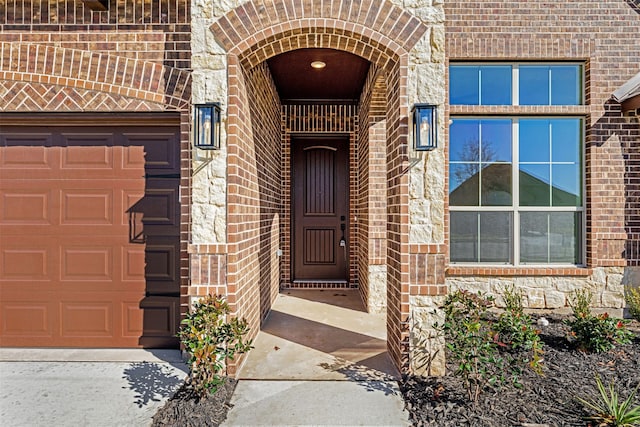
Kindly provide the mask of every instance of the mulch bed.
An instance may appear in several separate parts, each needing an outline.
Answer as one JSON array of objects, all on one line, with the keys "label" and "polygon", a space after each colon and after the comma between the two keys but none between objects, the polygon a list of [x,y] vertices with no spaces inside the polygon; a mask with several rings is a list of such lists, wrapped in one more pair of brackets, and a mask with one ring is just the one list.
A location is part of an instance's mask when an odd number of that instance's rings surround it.
[{"label": "mulch bed", "polygon": [[235,379],[229,378],[225,378],[225,382],[219,386],[216,392],[201,399],[187,383],[183,384],[170,400],[165,403],[153,417],[152,426],[211,427],[217,427],[226,419],[228,410],[231,406],[229,402],[237,383]]},{"label": "mulch bed", "polygon": [[[412,426],[481,426],[502,427],[543,425],[554,426],[590,426],[583,418],[588,415],[575,397],[597,397],[598,393],[595,383],[595,377],[598,373],[606,387],[613,379],[616,389],[622,398],[626,398],[640,382],[640,328],[638,322],[632,322],[629,326],[636,336],[632,344],[617,347],[608,353],[587,354],[578,350],[566,340],[567,329],[560,316],[547,317],[551,324],[542,328],[541,337],[544,344],[544,376],[540,376],[528,370],[520,379],[522,385],[519,389],[509,385],[493,390],[487,390],[482,393],[476,405],[468,401],[462,380],[450,375],[442,377],[405,377],[401,383],[401,388]],[[455,366],[448,366],[448,371],[453,372]],[[640,396],[636,396],[636,405],[640,403]]]}]

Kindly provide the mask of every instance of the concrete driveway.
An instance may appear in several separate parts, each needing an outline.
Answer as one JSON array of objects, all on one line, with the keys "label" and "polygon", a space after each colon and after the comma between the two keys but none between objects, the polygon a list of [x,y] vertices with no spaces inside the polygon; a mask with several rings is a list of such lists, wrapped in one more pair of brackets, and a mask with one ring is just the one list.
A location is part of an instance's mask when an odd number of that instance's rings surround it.
[{"label": "concrete driveway", "polygon": [[188,370],[177,350],[148,351],[144,350],[116,350],[0,349],[0,426],[149,426],[153,415],[175,391],[186,377]]}]

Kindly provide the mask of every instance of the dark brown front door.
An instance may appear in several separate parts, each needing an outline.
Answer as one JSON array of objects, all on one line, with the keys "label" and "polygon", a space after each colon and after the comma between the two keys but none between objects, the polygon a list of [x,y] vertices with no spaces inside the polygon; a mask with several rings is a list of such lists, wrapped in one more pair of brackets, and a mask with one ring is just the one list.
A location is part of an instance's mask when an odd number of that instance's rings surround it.
[{"label": "dark brown front door", "polygon": [[59,347],[172,347],[178,344],[175,335],[179,320],[180,265],[179,146],[179,126],[155,123],[147,126],[45,125],[21,126],[0,125],[0,346]]},{"label": "dark brown front door", "polygon": [[293,245],[294,261],[294,280],[303,281],[326,281],[347,280],[349,252],[348,229],[348,138],[299,138],[292,141],[293,161],[293,193],[294,229]]}]

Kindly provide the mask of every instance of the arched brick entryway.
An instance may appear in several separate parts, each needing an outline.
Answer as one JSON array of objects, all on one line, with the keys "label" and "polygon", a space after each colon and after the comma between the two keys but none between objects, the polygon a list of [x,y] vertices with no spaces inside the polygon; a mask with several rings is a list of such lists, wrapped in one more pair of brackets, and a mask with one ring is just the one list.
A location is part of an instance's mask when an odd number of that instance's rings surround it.
[{"label": "arched brick entryway", "polygon": [[[270,57],[292,50],[303,48],[329,48],[349,52],[365,58],[373,64],[374,77],[383,76],[386,89],[386,183],[387,223],[385,264],[387,268],[388,346],[391,355],[398,367],[406,366],[409,307],[409,253],[408,132],[408,102],[407,94],[408,52],[427,30],[426,26],[412,15],[388,2],[365,2],[358,7],[347,1],[323,8],[322,1],[284,2],[247,2],[218,19],[210,28],[218,43],[227,51],[228,81],[227,130],[227,294],[237,313],[247,317],[256,332],[263,316],[267,313],[279,283],[277,251],[279,247],[281,226],[279,190],[273,183],[280,183],[284,172],[279,164],[282,154],[279,101],[265,62]],[[366,90],[373,90],[376,85],[370,85]]]}]

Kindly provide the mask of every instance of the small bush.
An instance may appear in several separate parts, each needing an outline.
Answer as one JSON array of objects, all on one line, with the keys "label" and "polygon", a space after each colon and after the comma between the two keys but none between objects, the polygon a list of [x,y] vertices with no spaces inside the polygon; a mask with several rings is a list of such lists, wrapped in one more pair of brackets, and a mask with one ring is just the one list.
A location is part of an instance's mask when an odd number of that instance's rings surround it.
[{"label": "small bush", "polygon": [[592,298],[592,293],[588,290],[577,290],[574,294],[574,298],[570,303],[573,313],[573,318],[565,321],[571,330],[569,338],[575,341],[580,349],[589,352],[605,352],[611,350],[618,344],[626,344],[630,343],[633,336],[631,332],[626,329],[627,321],[611,317],[606,313],[595,316],[591,313],[590,305]]},{"label": "small bush", "polygon": [[537,374],[542,374],[542,342],[539,336],[539,330],[535,329],[533,325],[533,321],[529,315],[524,313],[524,309],[522,299],[522,294],[512,286],[504,289],[502,295],[505,302],[505,310],[499,316],[497,322],[492,326],[497,333],[497,339],[500,345],[504,346],[512,352],[511,366],[516,370],[521,366],[528,364]]},{"label": "small bush", "polygon": [[503,361],[499,354],[497,344],[494,339],[488,319],[488,310],[492,305],[492,298],[462,290],[458,290],[448,295],[443,307],[445,315],[445,322],[441,327],[446,337],[446,346],[450,353],[450,358],[457,366],[454,375],[462,377],[470,401],[477,403],[480,392],[487,386],[496,384],[502,381]]},{"label": "small bush", "polygon": [[245,342],[244,337],[249,331],[247,321],[234,318],[227,321],[227,316],[231,312],[227,302],[220,296],[216,297],[209,295],[194,304],[194,308],[181,323],[181,328],[178,335],[183,345],[190,355],[189,365],[190,369],[190,382],[195,391],[202,396],[215,392],[223,380],[220,374],[223,370],[227,360],[232,360],[236,354],[245,353],[251,349],[251,341]]},{"label": "small bush", "polygon": [[625,297],[627,305],[629,312],[634,319],[640,321],[640,288],[636,287],[627,286],[625,289]]},{"label": "small bush", "polygon": [[599,376],[596,376],[596,384],[599,392],[597,398],[577,398],[578,401],[583,404],[586,410],[595,413],[585,419],[597,422],[599,426],[608,426],[631,427],[640,426],[640,405],[632,407],[638,387],[628,396],[626,400],[622,401],[615,390],[613,382],[610,383],[608,389],[605,388]]}]

